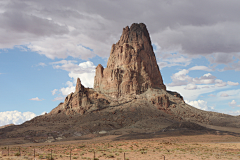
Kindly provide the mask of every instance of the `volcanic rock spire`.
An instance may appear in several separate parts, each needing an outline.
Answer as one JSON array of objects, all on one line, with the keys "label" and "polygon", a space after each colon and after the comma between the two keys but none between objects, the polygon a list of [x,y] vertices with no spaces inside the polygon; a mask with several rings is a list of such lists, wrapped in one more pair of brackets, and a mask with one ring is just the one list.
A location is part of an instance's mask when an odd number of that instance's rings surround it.
[{"label": "volcanic rock spire", "polygon": [[167,90],[163,82],[159,67],[158,67],[148,31],[145,24],[141,23],[139,24],[133,23],[130,28],[128,26],[124,28],[120,39],[117,43],[112,45],[112,47],[108,61],[107,66],[104,70],[101,64],[96,67],[96,72],[94,84],[94,89],[105,94],[115,98],[122,97],[127,95],[136,94],[140,94],[144,92],[149,88],[157,88]]}]

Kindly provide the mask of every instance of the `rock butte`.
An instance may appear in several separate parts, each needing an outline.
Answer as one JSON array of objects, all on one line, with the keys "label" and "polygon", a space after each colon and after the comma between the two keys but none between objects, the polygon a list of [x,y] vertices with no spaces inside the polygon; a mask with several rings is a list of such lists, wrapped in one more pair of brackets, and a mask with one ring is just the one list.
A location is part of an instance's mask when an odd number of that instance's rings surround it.
[{"label": "rock butte", "polygon": [[[102,107],[117,103],[129,100],[145,92],[149,89],[158,89],[166,91],[166,88],[163,82],[153,49],[148,31],[145,24],[141,23],[139,24],[133,23],[130,28],[128,26],[124,28],[120,39],[117,43],[112,45],[110,56],[108,60],[107,66],[105,69],[100,63],[96,68],[94,83],[94,89],[86,88],[82,85],[80,80],[78,77],[75,92],[68,95],[65,99],[64,103],[61,103],[59,106],[52,110],[51,114],[61,113],[63,110],[68,115],[78,113],[83,114],[90,111],[97,110],[101,110]],[[168,107],[170,103],[166,95],[162,95],[157,98],[158,99],[156,103],[161,104]],[[176,93],[177,96],[181,97],[180,95]]]},{"label": "rock butte", "polygon": [[120,39],[117,43],[112,45],[112,47],[108,61],[107,68],[104,69],[100,63],[96,69],[96,74],[94,84],[94,88],[95,90],[108,95],[115,98],[126,96],[130,94],[140,94],[144,92],[150,88],[167,89],[163,83],[162,77],[158,66],[156,60],[155,56],[147,28],[143,23],[138,24],[134,23],[129,27],[124,28]]}]

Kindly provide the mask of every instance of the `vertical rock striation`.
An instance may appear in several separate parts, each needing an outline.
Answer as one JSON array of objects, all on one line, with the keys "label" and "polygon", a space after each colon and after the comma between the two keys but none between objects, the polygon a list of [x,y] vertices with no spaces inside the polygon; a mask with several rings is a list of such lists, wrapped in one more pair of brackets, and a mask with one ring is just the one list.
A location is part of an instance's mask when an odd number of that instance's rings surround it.
[{"label": "vertical rock striation", "polygon": [[141,94],[150,88],[167,89],[163,83],[162,77],[159,68],[157,64],[155,55],[153,51],[149,34],[145,24],[141,23],[139,24],[133,23],[130,28],[128,26],[124,28],[120,39],[117,43],[112,45],[112,47],[108,61],[107,66],[105,69],[99,64],[96,68],[96,72],[94,84],[94,89],[99,92],[103,93],[109,96],[116,98],[137,94]]}]

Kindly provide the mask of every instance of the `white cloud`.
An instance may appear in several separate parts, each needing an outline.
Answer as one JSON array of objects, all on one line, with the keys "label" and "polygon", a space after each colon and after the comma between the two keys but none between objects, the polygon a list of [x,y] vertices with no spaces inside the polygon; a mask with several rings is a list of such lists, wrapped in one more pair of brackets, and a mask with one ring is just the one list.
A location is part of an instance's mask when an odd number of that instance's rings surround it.
[{"label": "white cloud", "polygon": [[45,63],[41,62],[37,64],[39,65],[37,66],[42,66],[43,67],[47,66]]},{"label": "white cloud", "polygon": [[1,126],[13,123],[14,124],[20,124],[37,116],[35,115],[37,114],[35,114],[31,112],[21,112],[14,110],[16,111],[12,111],[0,112],[0,126]]},{"label": "white cloud", "polygon": [[[74,40],[72,40],[71,41],[72,37],[59,37],[57,40],[54,36],[54,38],[49,38],[42,40],[38,42],[32,43],[32,44],[28,46],[32,51],[35,51],[48,57],[49,58],[53,59],[58,58],[66,58],[69,56],[76,58],[87,59],[92,57],[96,55],[90,50],[80,45],[78,45],[78,43],[75,39],[75,37],[74,36]],[[73,41],[75,41],[74,42],[70,42]]]},{"label": "white cloud", "polygon": [[228,104],[232,105],[236,105],[236,101],[234,100],[233,100]]},{"label": "white cloud", "polygon": [[224,97],[228,97],[230,96],[226,93],[221,93],[221,95],[219,96]]},{"label": "white cloud", "polygon": [[204,110],[210,111],[214,109],[214,107],[208,107],[207,102],[203,100],[191,101],[185,100],[186,103],[199,109]]},{"label": "white cloud", "polygon": [[185,85],[192,81],[192,78],[186,74],[190,73],[189,72],[188,70],[184,69],[176,73],[171,76],[173,82],[168,85],[171,86],[178,86]]},{"label": "white cloud", "polygon": [[205,74],[199,78],[193,78],[192,81],[197,84],[213,84],[215,81],[216,77],[209,73]]},{"label": "white cloud", "polygon": [[239,116],[240,114],[240,110],[235,110],[237,111],[229,111],[226,113],[234,116]]},{"label": "white cloud", "polygon": [[234,86],[238,86],[240,84],[238,82],[234,82],[228,81],[227,84],[230,85]]},{"label": "white cloud", "polygon": [[88,73],[95,72],[95,70],[96,66],[90,61],[83,62],[78,64],[77,63],[76,65],[77,61],[66,60],[62,60],[60,61],[59,61],[51,63],[52,64],[54,69],[60,69],[65,70],[69,72],[71,72],[75,74]]},{"label": "white cloud", "polygon": [[[161,53],[160,49],[157,47],[157,50],[154,51],[157,57],[157,61],[160,68],[161,69],[163,69],[165,67],[182,66],[186,66],[185,67],[189,65],[190,64],[192,60],[191,58],[187,58],[187,56],[177,53],[178,54],[166,53]],[[153,44],[156,46],[157,46],[159,45]]]},{"label": "white cloud", "polygon": [[213,85],[197,85],[197,88],[199,89],[191,90],[186,90],[185,87],[187,86],[172,86],[166,85],[167,89],[168,90],[175,91],[181,94],[184,98],[185,99],[192,101],[197,99],[200,96],[198,95],[209,93],[216,91],[220,89],[221,89],[223,88],[216,87]]},{"label": "white cloud", "polygon": [[[95,71],[96,66],[90,61],[88,61],[77,64],[77,61],[72,61],[62,60],[60,61],[59,61],[51,63],[52,64],[54,69],[60,69],[65,70],[69,72],[68,76],[72,79],[73,79],[71,83],[71,81],[67,81],[66,83],[67,87],[63,87],[60,89],[54,89],[52,92],[53,95],[55,95],[57,90],[58,91],[61,92],[62,95],[65,96],[75,91],[75,87],[77,80],[77,78],[80,78],[81,82],[81,84],[85,86],[85,87],[89,87],[93,88],[94,81]],[[52,101],[57,101],[64,100],[64,98],[60,96],[61,97],[57,97]]]},{"label": "white cloud", "polygon": [[223,87],[227,85],[227,83],[222,81],[223,80],[217,79],[215,81],[215,86],[219,87]]},{"label": "white cloud", "polygon": [[68,87],[64,88],[64,87],[60,89],[60,90],[62,94],[62,95],[66,95],[70,94],[70,93],[75,91],[75,86],[73,86],[73,83],[69,81],[67,81],[66,84]]},{"label": "white cloud", "polygon": [[[226,82],[222,82],[224,81],[218,79],[210,73],[204,74],[203,76],[199,77],[193,78],[187,75],[189,72],[189,70],[183,69],[176,73],[171,76],[173,82],[168,85],[171,86],[175,86],[188,85],[192,87],[193,87],[194,84],[212,84],[216,83],[215,85],[219,87],[221,87],[226,86]],[[185,88],[188,89],[188,87]],[[197,88],[195,87],[194,87],[195,89]]]},{"label": "white cloud", "polygon": [[62,88],[61,91],[65,92],[64,93],[68,93],[71,90],[73,90],[73,84],[75,84],[77,80],[77,78],[80,78],[81,82],[85,87],[89,87],[93,88],[94,81],[95,71],[96,66],[92,63],[94,62],[88,61],[80,63],[77,66],[77,61],[71,61],[64,60],[60,61],[54,62],[52,64],[54,69],[60,69],[65,70],[69,72],[69,74],[68,74],[70,78],[73,78],[73,83],[65,89],[69,91],[67,92],[64,91],[66,90]]},{"label": "white cloud", "polygon": [[215,96],[217,95],[211,94],[207,96],[213,97],[217,97]]},{"label": "white cloud", "polygon": [[37,101],[43,101],[45,99],[39,99],[37,96],[36,98],[32,98],[28,100]]},{"label": "white cloud", "polygon": [[190,71],[193,70],[200,70],[207,71],[211,71],[213,70],[205,66],[195,66],[189,69]]},{"label": "white cloud", "polygon": [[54,95],[55,95],[58,90],[59,89],[55,89],[51,91],[53,96]]},{"label": "white cloud", "polygon": [[229,104],[229,106],[234,107],[240,107],[240,105],[237,105],[237,102],[234,100],[233,100],[227,104]]},{"label": "white cloud", "polygon": [[[239,99],[240,95],[240,89],[235,89],[237,90],[226,90],[222,91],[217,94],[217,97],[219,97],[218,101],[222,100],[221,96],[222,94],[226,94],[230,96],[224,98],[224,100],[226,100]],[[230,87],[226,87],[224,88],[228,88]]]},{"label": "white cloud", "polygon": [[187,90],[193,90],[197,89],[197,85],[195,84],[189,84],[184,88]]},{"label": "white cloud", "polygon": [[63,97],[55,97],[53,101],[62,101],[66,98]]},{"label": "white cloud", "polygon": [[93,88],[94,82],[95,71],[94,73],[92,72],[86,73],[82,73],[78,74],[73,72],[71,72],[67,75],[70,75],[68,76],[74,79],[74,82],[76,82],[78,77],[79,78],[80,78],[82,85],[84,85],[86,87]]}]

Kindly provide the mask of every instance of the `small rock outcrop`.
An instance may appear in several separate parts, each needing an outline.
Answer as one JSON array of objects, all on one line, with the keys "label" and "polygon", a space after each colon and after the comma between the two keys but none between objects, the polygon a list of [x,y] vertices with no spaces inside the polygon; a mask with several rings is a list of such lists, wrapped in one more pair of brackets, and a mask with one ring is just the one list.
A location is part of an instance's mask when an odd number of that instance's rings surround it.
[{"label": "small rock outcrop", "polygon": [[117,43],[112,45],[112,47],[106,68],[99,64],[96,68],[96,74],[94,84],[94,90],[105,94],[114,98],[124,97],[124,96],[133,94],[140,94],[144,92],[149,88],[166,89],[165,85],[163,83],[162,77],[159,69],[153,49],[148,31],[144,23],[137,24],[133,23],[130,28],[128,26],[124,28],[120,39]]}]

